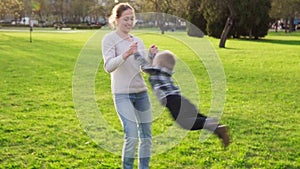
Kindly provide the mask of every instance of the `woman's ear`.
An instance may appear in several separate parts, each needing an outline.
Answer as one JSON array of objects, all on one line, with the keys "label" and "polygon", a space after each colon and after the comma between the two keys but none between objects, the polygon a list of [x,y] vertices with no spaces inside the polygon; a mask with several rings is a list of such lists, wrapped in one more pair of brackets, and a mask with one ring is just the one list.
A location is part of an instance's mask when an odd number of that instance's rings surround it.
[{"label": "woman's ear", "polygon": [[115,26],[117,26],[119,21],[119,18],[116,18],[115,21]]}]

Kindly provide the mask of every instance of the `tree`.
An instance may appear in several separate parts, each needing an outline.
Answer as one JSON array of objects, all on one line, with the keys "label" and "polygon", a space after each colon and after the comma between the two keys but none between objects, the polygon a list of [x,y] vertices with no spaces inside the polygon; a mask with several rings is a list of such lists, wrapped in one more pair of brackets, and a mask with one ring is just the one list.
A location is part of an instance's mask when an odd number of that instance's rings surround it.
[{"label": "tree", "polygon": [[207,21],[207,31],[209,36],[212,36],[220,39],[219,47],[225,47],[226,39],[231,36],[237,37],[244,36],[253,37],[257,38],[262,37],[266,35],[268,31],[269,20],[270,0],[226,0],[222,1],[214,0],[202,0],[202,7],[204,11],[204,17]]},{"label": "tree", "polygon": [[23,1],[21,0],[1,0],[0,5],[0,19],[5,19],[6,17],[13,18],[14,18],[15,21],[18,21],[21,17],[22,11],[24,10]]},{"label": "tree", "polygon": [[227,19],[223,30],[220,38],[219,47],[221,48],[225,48],[226,41],[230,31],[231,31],[233,25],[234,19],[236,16],[236,12],[234,8],[234,2],[231,0],[224,0],[222,6],[226,6],[228,9],[230,14],[229,15]]},{"label": "tree", "polygon": [[191,23],[188,23],[187,28],[187,34],[190,36],[202,37],[207,33],[206,30],[206,25],[207,23],[205,19],[204,20],[203,11],[200,7],[201,5],[201,0],[190,0],[188,1],[187,16],[187,20]]},{"label": "tree", "polygon": [[51,3],[51,7],[52,15],[56,16],[55,21],[58,22],[64,22],[68,11],[68,6],[66,5],[69,5],[65,3],[64,0],[53,0]]},{"label": "tree", "polygon": [[75,23],[79,23],[81,22],[81,18],[85,15],[86,12],[84,12],[85,10],[85,5],[82,5],[82,1],[80,0],[73,0],[70,7],[71,11],[70,9],[70,13],[72,16],[72,21],[70,22]]},{"label": "tree", "polygon": [[161,31],[161,35],[162,33],[163,35],[167,28],[166,27],[166,15],[164,14],[169,14],[173,12],[171,11],[175,9],[172,8],[173,1],[171,0],[149,0],[147,5],[148,7],[152,6],[153,7],[148,9],[152,9],[153,11],[158,13],[158,15],[156,17],[156,21],[158,21],[157,23]]},{"label": "tree", "polygon": [[[176,16],[178,20],[180,16],[181,17],[185,18],[186,15],[187,17],[187,13],[188,1],[168,0],[150,0],[148,1],[136,0],[134,4],[136,5],[135,8],[138,9],[138,12],[155,12],[156,14],[155,18],[154,20],[158,22],[155,22],[160,29],[163,35],[165,31],[170,28],[168,24],[169,20],[171,22],[177,22],[173,20],[175,20]],[[170,16],[173,15],[175,16]]]},{"label": "tree", "polygon": [[230,14],[230,13],[227,7],[227,3],[223,2],[225,1],[211,0],[202,0],[201,8],[203,11],[204,17],[207,22],[207,25],[206,30],[208,35],[211,36],[218,38],[220,38],[223,31],[224,26],[226,22],[226,20]]},{"label": "tree", "polygon": [[87,22],[91,22],[90,19],[92,19],[87,17],[90,15],[92,17],[98,14],[100,14],[95,10],[99,10],[101,12],[102,10],[99,4],[90,0],[84,0],[86,1],[78,0],[72,0],[70,4],[69,10],[69,14],[67,15],[69,20],[67,21],[70,23],[81,23],[82,21]]},{"label": "tree", "polygon": [[235,29],[233,33],[235,37],[246,36],[248,36],[251,40],[253,37],[257,39],[260,37],[264,37],[268,32],[270,20],[269,13],[271,7],[270,2],[270,0],[250,0],[246,2],[247,1],[240,0],[239,5],[240,3],[240,8],[236,8],[235,10],[238,11],[238,14],[235,26]]},{"label": "tree", "polygon": [[[288,30],[287,28],[289,27],[289,32],[294,31],[293,30],[294,27],[293,22],[294,18],[298,16],[300,12],[300,0],[284,0],[286,1],[278,0],[271,0],[271,9],[270,13],[271,17],[275,19],[276,22],[279,19],[283,18],[285,23],[284,22],[285,28],[285,32],[288,32]],[[288,25],[289,22],[289,26],[286,25]]]},{"label": "tree", "polygon": [[45,23],[48,19],[47,17],[49,16],[51,11],[50,10],[48,7],[50,6],[50,4],[48,0],[33,0],[29,1],[31,2],[31,10],[32,12],[30,13],[37,15],[39,20],[41,23]]},{"label": "tree", "polygon": [[99,4],[94,5],[90,6],[89,10],[88,14],[89,12],[89,16],[91,16],[92,20],[95,21],[96,21],[96,24],[99,20],[101,16],[102,18],[105,17],[106,13],[103,6]]}]

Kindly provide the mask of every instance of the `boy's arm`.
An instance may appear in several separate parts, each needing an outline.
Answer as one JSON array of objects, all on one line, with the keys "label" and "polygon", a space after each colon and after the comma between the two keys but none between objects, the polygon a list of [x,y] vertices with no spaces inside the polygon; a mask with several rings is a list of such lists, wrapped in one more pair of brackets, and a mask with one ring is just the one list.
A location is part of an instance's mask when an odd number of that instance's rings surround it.
[{"label": "boy's arm", "polygon": [[143,68],[142,66],[142,71],[151,75],[156,74],[160,71],[156,68],[151,66],[144,66]]},{"label": "boy's arm", "polygon": [[148,60],[144,57],[138,52],[134,54],[134,57],[135,59],[139,64],[142,68],[143,70],[143,67],[150,67],[152,64],[152,59],[148,58],[150,59]]},{"label": "boy's arm", "polygon": [[[148,66],[152,66],[152,63],[155,56],[158,52],[158,49],[156,45],[153,45],[149,48],[148,55],[147,57],[142,57],[146,55],[146,53],[142,52],[143,53],[139,52],[135,53],[134,56],[135,60],[137,60],[140,66],[143,67]],[[143,49],[142,51],[144,51]]]}]

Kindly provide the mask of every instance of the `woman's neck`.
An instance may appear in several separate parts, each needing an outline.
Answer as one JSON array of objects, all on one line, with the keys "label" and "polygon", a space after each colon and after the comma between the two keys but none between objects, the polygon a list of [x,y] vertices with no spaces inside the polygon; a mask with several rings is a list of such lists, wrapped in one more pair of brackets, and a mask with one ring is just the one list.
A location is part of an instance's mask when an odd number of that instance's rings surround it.
[{"label": "woman's neck", "polygon": [[121,30],[116,30],[116,32],[122,39],[126,39],[126,38],[130,37],[130,34],[125,32],[119,31]]},{"label": "woman's neck", "polygon": [[132,40],[132,36],[128,33],[117,30],[116,29],[116,33],[120,36],[119,37],[125,40],[131,41]]}]

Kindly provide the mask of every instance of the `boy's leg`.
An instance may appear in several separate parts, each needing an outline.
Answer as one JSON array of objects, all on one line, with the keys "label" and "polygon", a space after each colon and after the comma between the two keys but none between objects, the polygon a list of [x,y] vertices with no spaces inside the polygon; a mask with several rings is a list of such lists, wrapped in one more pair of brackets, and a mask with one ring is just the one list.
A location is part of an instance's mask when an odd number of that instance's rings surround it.
[{"label": "boy's leg", "polygon": [[224,147],[225,147],[229,146],[230,142],[230,138],[228,132],[228,127],[225,125],[220,125],[215,129],[214,134],[215,134],[221,139]]},{"label": "boy's leg", "polygon": [[221,139],[224,146],[225,147],[227,147],[230,143],[230,139],[228,134],[228,130],[227,126],[219,124],[218,121],[213,118],[208,117],[200,113],[194,104],[193,104],[187,99],[186,98],[179,95],[171,95],[167,97],[167,101],[166,106],[169,110],[173,117],[180,126],[186,129],[191,130],[195,130],[206,129],[213,132]]},{"label": "boy's leg", "polygon": [[191,103],[188,99],[179,95],[170,95],[168,96],[167,97],[167,101],[166,106],[169,110],[171,114],[174,119],[179,125],[185,129],[190,130],[198,130],[203,129],[203,127],[207,117],[204,115],[200,114],[198,110],[195,105]]}]

